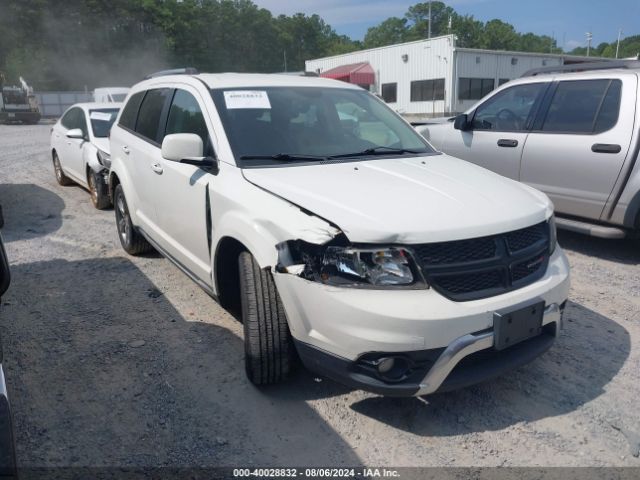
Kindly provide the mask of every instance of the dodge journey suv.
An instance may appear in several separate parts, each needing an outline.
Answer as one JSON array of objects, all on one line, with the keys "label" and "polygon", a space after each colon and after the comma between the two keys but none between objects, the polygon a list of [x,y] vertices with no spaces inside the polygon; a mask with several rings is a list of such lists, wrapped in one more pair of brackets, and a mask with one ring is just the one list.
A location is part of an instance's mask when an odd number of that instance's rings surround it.
[{"label": "dodge journey suv", "polygon": [[257,385],[283,380],[298,358],[311,370],[351,386],[386,395],[422,395],[472,384],[528,362],[549,348],[558,334],[569,287],[569,265],[556,240],[552,205],[544,193],[471,164],[440,153],[379,99],[359,87],[332,80],[309,77],[244,74],[187,74],[151,77],[133,87],[111,132],[110,186],[119,237],[125,251],[135,255],[154,247],[244,322],[246,376]]}]

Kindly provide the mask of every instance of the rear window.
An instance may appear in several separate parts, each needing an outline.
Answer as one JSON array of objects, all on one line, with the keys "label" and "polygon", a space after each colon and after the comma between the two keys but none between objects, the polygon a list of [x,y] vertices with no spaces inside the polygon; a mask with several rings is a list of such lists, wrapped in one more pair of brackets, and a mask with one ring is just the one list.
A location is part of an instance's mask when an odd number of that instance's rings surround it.
[{"label": "rear window", "polygon": [[159,131],[160,119],[168,97],[171,91],[170,89],[154,89],[148,91],[142,102],[140,107],[136,124],[135,131],[142,136],[155,143],[159,142]]},{"label": "rear window", "polygon": [[94,109],[90,110],[89,117],[94,137],[101,138],[105,138],[109,136],[109,132],[119,110],[120,109],[115,108],[113,109]]},{"label": "rear window", "polygon": [[125,106],[119,120],[119,126],[126,128],[132,131],[134,131],[139,108],[142,101],[144,97],[145,92],[144,91],[133,94]]},{"label": "rear window", "polygon": [[617,121],[621,94],[621,80],[598,79],[594,80],[564,81],[560,82],[555,92],[542,127],[543,131],[563,133],[601,133],[613,127]]}]

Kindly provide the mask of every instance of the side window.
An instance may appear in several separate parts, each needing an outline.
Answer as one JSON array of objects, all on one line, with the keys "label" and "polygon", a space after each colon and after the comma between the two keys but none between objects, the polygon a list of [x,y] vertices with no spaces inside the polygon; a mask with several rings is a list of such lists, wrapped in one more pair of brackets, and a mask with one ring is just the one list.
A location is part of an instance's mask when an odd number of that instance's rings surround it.
[{"label": "side window", "polygon": [[445,81],[444,77],[439,79],[412,81],[410,85],[410,102],[419,101],[427,101],[444,100]]},{"label": "side window", "polygon": [[544,83],[529,84],[517,85],[506,89],[498,93],[483,103],[477,108],[473,118],[472,124],[473,130],[518,131],[526,129],[529,117],[532,112],[532,108],[536,100],[543,90]]},{"label": "side window", "polygon": [[142,101],[144,97],[145,91],[144,91],[133,94],[125,106],[119,120],[119,126],[126,128],[132,131],[135,131],[135,126],[139,108]]},{"label": "side window", "polygon": [[165,135],[180,133],[193,133],[198,135],[202,138],[205,148],[209,142],[209,135],[206,123],[204,119],[202,111],[195,97],[191,94],[184,90],[176,90],[169,112],[166,126]]},{"label": "side window", "polygon": [[155,143],[160,142],[159,133],[160,121],[165,104],[171,92],[169,89],[154,89],[148,91],[143,100],[140,107],[136,124],[135,131],[143,137]]},{"label": "side window", "polygon": [[62,126],[67,129],[71,129],[76,128],[76,121],[79,110],[78,108],[72,108],[66,112],[63,116],[60,121]]},{"label": "side window", "polygon": [[595,80],[560,81],[551,102],[542,127],[542,131],[553,132],[580,133],[598,133],[612,128],[617,121],[620,102],[621,84],[620,80],[599,79]]}]

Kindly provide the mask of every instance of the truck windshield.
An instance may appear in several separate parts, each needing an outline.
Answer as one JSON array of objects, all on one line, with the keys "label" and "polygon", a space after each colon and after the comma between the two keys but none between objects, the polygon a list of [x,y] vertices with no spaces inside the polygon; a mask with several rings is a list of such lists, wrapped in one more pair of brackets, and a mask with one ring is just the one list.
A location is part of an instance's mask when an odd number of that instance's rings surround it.
[{"label": "truck windshield", "polygon": [[239,89],[212,89],[212,95],[237,162],[241,166],[258,166],[275,162],[316,161],[330,158],[361,158],[422,155],[435,152],[422,137],[381,101],[364,90],[320,87],[255,87]]},{"label": "truck windshield", "polygon": [[111,128],[117,116],[119,109],[114,108],[112,109],[91,109],[89,115],[91,126],[94,137],[99,138],[103,138],[108,137]]}]

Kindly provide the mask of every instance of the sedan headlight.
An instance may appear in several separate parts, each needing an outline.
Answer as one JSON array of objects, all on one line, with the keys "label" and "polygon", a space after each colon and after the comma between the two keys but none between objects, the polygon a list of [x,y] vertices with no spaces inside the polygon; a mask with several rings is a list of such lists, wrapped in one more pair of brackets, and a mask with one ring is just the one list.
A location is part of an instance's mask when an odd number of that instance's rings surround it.
[{"label": "sedan headlight", "polygon": [[110,158],[110,154],[99,149],[97,151],[97,158],[99,163],[106,168],[110,168],[111,162]]},{"label": "sedan headlight", "polygon": [[554,252],[557,245],[557,231],[556,227],[555,216],[553,215],[548,219],[549,235],[549,250],[550,256]]}]

